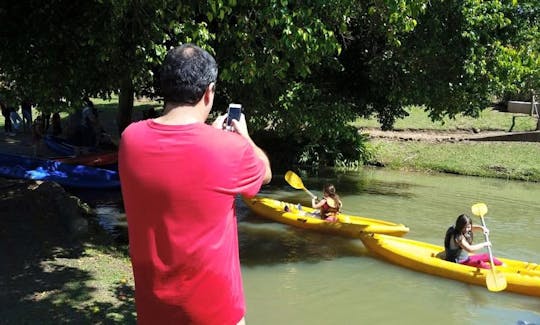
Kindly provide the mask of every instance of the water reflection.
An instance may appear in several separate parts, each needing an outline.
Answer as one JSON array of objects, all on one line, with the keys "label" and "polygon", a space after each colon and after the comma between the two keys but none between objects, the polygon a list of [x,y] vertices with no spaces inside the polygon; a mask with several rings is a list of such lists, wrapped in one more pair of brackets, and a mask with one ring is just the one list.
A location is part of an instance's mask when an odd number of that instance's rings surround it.
[{"label": "water reflection", "polygon": [[353,242],[349,239],[310,232],[302,229],[298,229],[272,222],[261,221],[259,217],[249,214],[239,225],[239,239],[240,253],[243,265],[250,266],[254,266],[301,262],[306,263],[317,263],[323,260],[332,260],[349,256],[354,256],[359,257],[367,254],[367,250],[357,241]]},{"label": "water reflection", "polygon": [[97,220],[100,226],[119,244],[128,244],[127,225],[127,221],[122,202],[121,192],[118,190],[103,190],[99,191],[81,190],[76,191],[72,190],[71,194],[75,195],[88,204],[93,210],[96,215]]}]

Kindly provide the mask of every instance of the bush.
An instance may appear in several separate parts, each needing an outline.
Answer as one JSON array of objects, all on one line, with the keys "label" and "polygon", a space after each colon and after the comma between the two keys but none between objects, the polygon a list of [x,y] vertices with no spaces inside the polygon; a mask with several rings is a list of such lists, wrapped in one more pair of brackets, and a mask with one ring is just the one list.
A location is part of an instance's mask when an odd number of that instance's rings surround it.
[{"label": "bush", "polygon": [[360,134],[357,129],[351,126],[344,126],[337,130],[330,130],[324,131],[320,141],[315,141],[309,136],[309,132],[303,132],[300,137],[297,133],[278,136],[276,132],[263,131],[257,132],[252,136],[256,141],[268,154],[274,170],[285,170],[289,168],[293,165],[304,167],[315,167],[354,166],[369,161],[372,156],[372,152],[369,148],[366,136]]}]

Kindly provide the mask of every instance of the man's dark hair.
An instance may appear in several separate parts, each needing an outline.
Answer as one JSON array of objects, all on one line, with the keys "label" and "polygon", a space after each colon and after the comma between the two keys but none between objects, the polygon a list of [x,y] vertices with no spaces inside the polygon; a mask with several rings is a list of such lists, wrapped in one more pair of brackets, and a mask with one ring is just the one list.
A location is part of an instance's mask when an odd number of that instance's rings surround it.
[{"label": "man's dark hair", "polygon": [[166,56],[161,69],[160,78],[161,94],[166,102],[173,102],[181,104],[188,104],[192,105],[196,103],[201,99],[209,85],[217,80],[218,69],[216,61],[208,52],[193,44],[188,43],[170,50]]}]

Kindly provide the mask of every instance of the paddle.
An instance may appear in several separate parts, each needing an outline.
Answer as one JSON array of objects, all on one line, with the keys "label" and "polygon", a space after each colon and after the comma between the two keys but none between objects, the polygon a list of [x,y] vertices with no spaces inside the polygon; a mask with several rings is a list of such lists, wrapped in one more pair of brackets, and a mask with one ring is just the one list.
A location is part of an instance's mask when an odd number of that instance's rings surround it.
[{"label": "paddle", "polygon": [[[491,269],[488,273],[486,277],[486,283],[488,290],[496,292],[504,290],[507,286],[507,282],[504,274],[495,271],[495,265],[493,261],[493,256],[491,246],[488,246],[489,258],[490,256]],[[484,220],[484,216],[487,212],[487,206],[483,203],[476,203],[470,208],[473,214],[480,217],[484,228],[487,228]],[[490,241],[487,233],[484,233],[486,241]]]},{"label": "paddle", "polygon": [[297,174],[292,171],[288,170],[285,175],[285,179],[293,188],[297,189],[301,189],[307,192],[312,198],[316,198],[316,196],[312,194],[309,190],[306,189],[301,179]]}]

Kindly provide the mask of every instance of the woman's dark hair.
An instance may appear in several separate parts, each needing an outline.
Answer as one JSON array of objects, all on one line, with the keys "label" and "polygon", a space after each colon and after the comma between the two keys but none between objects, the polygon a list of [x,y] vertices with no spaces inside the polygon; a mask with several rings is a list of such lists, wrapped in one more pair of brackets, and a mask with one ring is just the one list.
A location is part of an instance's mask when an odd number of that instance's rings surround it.
[{"label": "woman's dark hair", "polygon": [[463,229],[468,225],[466,224],[471,224],[472,226],[472,222],[471,217],[465,214],[460,214],[456,220],[455,227],[455,236],[459,236],[464,235],[469,244],[472,244],[473,240],[473,232],[471,231],[466,234],[463,234]]},{"label": "woman's dark hair", "polygon": [[323,189],[324,194],[325,193],[329,195],[328,196],[336,201],[339,206],[341,206],[341,201],[339,196],[336,191],[335,186],[332,184],[326,184]]},{"label": "woman's dark hair", "polygon": [[218,69],[216,61],[208,52],[193,44],[188,43],[170,50],[164,60],[160,73],[160,80],[161,94],[166,102],[172,102],[192,105],[196,103],[201,99],[209,85],[217,80]]}]

